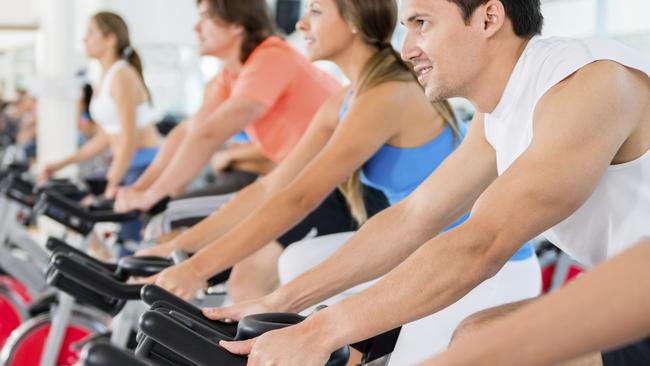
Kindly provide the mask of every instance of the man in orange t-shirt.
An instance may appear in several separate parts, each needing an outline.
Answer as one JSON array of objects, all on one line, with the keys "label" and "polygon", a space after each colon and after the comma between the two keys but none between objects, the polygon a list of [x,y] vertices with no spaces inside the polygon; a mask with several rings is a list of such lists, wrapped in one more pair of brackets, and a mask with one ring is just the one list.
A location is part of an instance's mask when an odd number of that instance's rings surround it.
[{"label": "man in orange t-shirt", "polygon": [[258,0],[236,1],[222,1],[219,7],[210,6],[211,1],[205,0],[199,3],[199,20],[195,28],[198,35],[201,55],[215,56],[224,62],[223,70],[206,89],[203,104],[199,111],[172,131],[155,160],[136,183],[131,188],[123,188],[118,192],[115,210],[121,212],[137,209],[147,210],[164,197],[176,195],[202,170],[212,155],[226,140],[244,129],[252,141],[266,157],[275,162],[280,162],[297,143],[314,115],[323,102],[339,90],[340,86],[336,80],[314,66],[303,56],[284,41],[273,35],[273,24],[268,14],[265,1]]}]

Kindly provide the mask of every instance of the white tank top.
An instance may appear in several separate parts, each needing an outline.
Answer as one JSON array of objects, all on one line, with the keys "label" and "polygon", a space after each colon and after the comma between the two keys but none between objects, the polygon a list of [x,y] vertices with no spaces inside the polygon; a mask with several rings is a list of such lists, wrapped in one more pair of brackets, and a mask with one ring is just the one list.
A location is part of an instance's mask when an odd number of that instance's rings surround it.
[{"label": "white tank top", "polygon": [[[129,64],[124,60],[117,60],[109,69],[105,74],[98,90],[93,95],[90,105],[90,110],[93,120],[100,125],[103,130],[109,134],[117,134],[121,132],[121,125],[117,108],[115,102],[110,94],[110,89],[114,76],[120,69]],[[156,115],[152,107],[148,102],[144,102],[136,107],[136,124],[137,128],[142,128],[155,122]]]},{"label": "white tank top", "polygon": [[[615,41],[595,39],[580,40],[556,38],[542,39],[536,36],[529,43],[514,69],[500,102],[492,113],[485,115],[485,131],[487,139],[496,151],[499,176],[528,148],[533,136],[533,116],[537,103],[546,92],[561,81],[586,65],[599,60],[612,60],[650,75],[650,62],[631,49]],[[544,233],[545,237],[574,258],[586,265],[591,266],[617,254],[644,239],[650,237],[650,150],[636,160],[608,168],[594,192],[580,208],[569,217]]]}]

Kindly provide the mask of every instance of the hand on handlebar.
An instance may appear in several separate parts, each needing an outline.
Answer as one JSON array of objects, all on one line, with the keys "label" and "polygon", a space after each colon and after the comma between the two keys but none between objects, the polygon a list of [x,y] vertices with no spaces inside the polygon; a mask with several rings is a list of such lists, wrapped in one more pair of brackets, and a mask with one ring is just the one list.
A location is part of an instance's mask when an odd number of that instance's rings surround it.
[{"label": "hand on handlebar", "polygon": [[162,288],[187,301],[191,300],[195,295],[198,290],[203,289],[207,286],[207,279],[199,277],[196,271],[192,266],[191,261],[186,261],[165,269],[159,274],[157,276],[155,284]]},{"label": "hand on handlebar", "polygon": [[254,366],[277,365],[288,366],[322,366],[326,364],[330,357],[332,350],[328,350],[324,343],[317,339],[318,337],[311,336],[311,332],[304,333],[302,324],[297,325],[269,332],[257,338],[245,341],[237,342],[229,342],[221,341],[220,345],[230,352],[239,355],[249,355],[247,366]]},{"label": "hand on handlebar", "polygon": [[37,178],[37,183],[42,184],[50,180],[57,171],[61,170],[61,169],[65,166],[59,163],[52,163],[44,166],[40,171]]},{"label": "hand on handlebar", "polygon": [[278,312],[279,310],[271,305],[269,300],[266,296],[258,299],[248,301],[226,307],[203,308],[203,315],[212,320],[233,321],[239,321],[244,317],[250,315],[264,313]]},{"label": "hand on handlebar", "polygon": [[104,198],[107,200],[114,200],[116,197],[119,187],[115,186],[108,186],[103,194]]},{"label": "hand on handlebar", "polygon": [[121,188],[117,190],[115,201],[114,210],[117,213],[125,213],[136,210],[147,211],[153,207],[160,199],[162,197],[156,197],[151,190],[137,190],[133,188]]},{"label": "hand on handlebar", "polygon": [[228,151],[227,150],[223,150],[215,153],[211,160],[211,165],[212,169],[216,172],[222,172],[227,170],[231,165],[233,161]]}]

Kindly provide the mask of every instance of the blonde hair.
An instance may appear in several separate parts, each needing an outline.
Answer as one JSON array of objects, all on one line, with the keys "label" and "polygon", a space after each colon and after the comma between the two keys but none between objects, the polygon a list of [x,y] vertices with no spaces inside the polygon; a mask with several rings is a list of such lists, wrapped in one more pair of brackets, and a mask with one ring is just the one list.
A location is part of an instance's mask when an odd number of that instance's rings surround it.
[{"label": "blonde hair", "polygon": [[[351,23],[357,30],[364,43],[374,47],[378,50],[367,62],[364,66],[359,83],[355,92],[357,96],[370,89],[383,83],[392,81],[417,82],[415,74],[411,66],[402,60],[401,56],[395,51],[390,42],[396,25],[397,17],[397,5],[395,0],[335,0],[341,17]],[[340,184],[338,188],[345,198],[350,208],[352,215],[360,226],[368,220],[368,216],[363,197],[363,188],[360,181],[360,170],[357,170],[348,180]],[[445,120],[452,129],[457,138],[460,136],[456,117],[452,107],[447,101],[433,103],[433,107]]]}]

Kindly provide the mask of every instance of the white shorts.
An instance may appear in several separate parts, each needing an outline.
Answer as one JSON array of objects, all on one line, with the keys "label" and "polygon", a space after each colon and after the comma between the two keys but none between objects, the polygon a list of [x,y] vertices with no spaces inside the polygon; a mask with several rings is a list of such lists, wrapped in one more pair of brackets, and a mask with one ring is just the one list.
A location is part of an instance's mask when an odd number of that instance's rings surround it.
[{"label": "white shorts", "polygon": [[[484,282],[454,304],[439,312],[403,326],[397,344],[390,361],[390,366],[401,366],[412,365],[446,349],[453,333],[459,323],[470,315],[485,309],[539,296],[541,292],[541,271],[537,256],[520,261],[510,261],[492,278]],[[279,261],[279,272],[281,284],[285,284],[325,260],[343,245],[355,233],[340,233],[301,241],[291,245],[284,251]],[[376,280],[356,286],[322,303],[330,305],[353,294],[359,293],[373,284]],[[308,309],[304,313],[309,313],[313,309]]]}]

